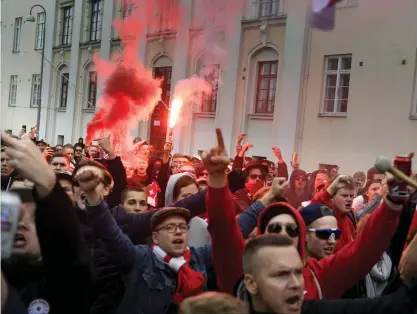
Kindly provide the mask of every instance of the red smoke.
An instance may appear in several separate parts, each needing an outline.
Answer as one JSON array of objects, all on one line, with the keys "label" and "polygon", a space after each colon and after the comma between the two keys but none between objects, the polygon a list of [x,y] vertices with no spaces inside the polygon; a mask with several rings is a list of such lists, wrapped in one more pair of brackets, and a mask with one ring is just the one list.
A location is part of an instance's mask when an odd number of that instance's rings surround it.
[{"label": "red smoke", "polygon": [[[148,120],[150,115],[161,98],[160,79],[154,79],[151,70],[146,69],[144,65],[138,58],[138,48],[141,40],[146,40],[147,25],[154,25],[155,14],[154,13],[157,8],[169,7],[170,0],[165,0],[157,2],[152,0],[137,0],[133,1],[124,1],[125,5],[133,3],[134,8],[126,19],[113,21],[114,26],[119,35],[123,48],[122,55],[118,58],[119,62],[114,58],[110,61],[101,59],[98,55],[94,59],[98,75],[104,79],[104,87],[103,92],[97,104],[99,109],[90,122],[87,127],[86,143],[88,144],[96,138],[110,135],[114,148],[120,143],[122,154],[131,149],[131,139],[129,135],[130,130],[137,127],[138,120]],[[179,18],[174,18],[170,21],[176,22]],[[179,9],[176,14],[169,12],[173,16],[178,15]]]}]

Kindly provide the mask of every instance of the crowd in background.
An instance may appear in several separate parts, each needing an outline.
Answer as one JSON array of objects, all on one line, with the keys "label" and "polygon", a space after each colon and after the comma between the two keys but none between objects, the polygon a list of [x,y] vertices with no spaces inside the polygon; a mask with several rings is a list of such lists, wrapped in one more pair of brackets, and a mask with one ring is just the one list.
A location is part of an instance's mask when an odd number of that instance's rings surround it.
[{"label": "crowd in background", "polygon": [[[240,313],[412,313],[416,310],[417,274],[417,192],[410,187],[408,195],[399,197],[391,190],[396,180],[372,168],[349,175],[339,174],[338,166],[306,173],[295,154],[290,162],[284,160],[279,148],[271,148],[276,159],[271,161],[259,156],[248,156],[253,143],[244,143],[245,134],[239,135],[234,158],[230,159],[225,150],[221,132],[217,131],[218,144],[195,157],[172,152],[172,143],[168,140],[160,152],[144,141],[136,137],[130,152],[121,154],[109,135],[86,144],[81,137],[77,143],[52,147],[42,140],[36,140],[34,130],[15,137],[2,135],[1,162],[1,189],[16,193],[23,202],[11,260],[2,261],[2,306],[11,313],[105,313],[169,314]],[[358,159],[358,168],[364,166]]]}]

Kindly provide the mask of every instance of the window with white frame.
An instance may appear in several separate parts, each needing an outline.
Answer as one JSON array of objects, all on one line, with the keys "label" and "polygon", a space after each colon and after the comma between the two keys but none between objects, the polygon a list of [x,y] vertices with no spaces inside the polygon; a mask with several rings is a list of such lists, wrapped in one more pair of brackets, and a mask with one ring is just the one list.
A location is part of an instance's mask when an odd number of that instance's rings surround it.
[{"label": "window with white frame", "polygon": [[17,91],[17,86],[18,76],[16,75],[12,75],[10,78],[9,97],[9,106],[13,106],[16,105]]},{"label": "window with white frame", "polygon": [[97,72],[95,71],[91,71],[89,72],[88,73],[89,77],[88,78],[88,98],[87,109],[95,109],[96,104],[97,90]]},{"label": "window with white frame", "polygon": [[278,15],[280,6],[280,0],[259,0],[259,16],[262,17],[266,17]]},{"label": "window with white frame", "polygon": [[62,14],[63,18],[62,22],[61,45],[67,45],[71,44],[71,39],[73,23],[73,6],[67,6],[62,8]]},{"label": "window with white frame", "polygon": [[60,100],[59,107],[62,108],[66,108],[67,106],[67,101],[69,82],[69,73],[62,73],[61,80],[60,96]]},{"label": "window with white frame", "polygon": [[43,49],[44,44],[45,26],[45,13],[43,12],[37,14],[36,36],[35,44],[35,48],[36,50],[40,50]]},{"label": "window with white frame", "polygon": [[342,55],[340,56],[329,56],[325,57],[324,87],[323,96],[323,101],[322,114],[346,114],[347,112],[348,101],[350,82],[352,55]]},{"label": "window with white frame", "polygon": [[129,16],[131,15],[131,14],[136,8],[137,7],[135,3],[137,2],[134,0],[124,0],[122,4],[122,18],[125,19]]},{"label": "window with white frame", "polygon": [[212,64],[210,65],[202,65],[200,72],[201,77],[203,77],[212,87],[212,94],[202,93],[202,98],[201,113],[216,113],[217,99],[218,89],[220,77],[220,64]]},{"label": "window with white frame", "polygon": [[34,74],[32,77],[32,86],[31,97],[31,101],[30,103],[31,107],[36,107],[40,106],[41,100],[41,88],[40,84],[41,78],[40,74]]},{"label": "window with white frame", "polygon": [[256,95],[255,108],[255,114],[273,114],[274,110],[276,90],[277,81],[278,73],[278,59],[273,61],[266,61],[258,62],[257,83]]},{"label": "window with white frame", "polygon": [[13,52],[19,52],[20,50],[20,44],[22,25],[22,17],[19,17],[15,19],[14,29],[13,48]]},{"label": "window with white frame", "polygon": [[102,0],[92,0],[91,2],[91,6],[90,27],[90,41],[99,41],[101,36],[102,13]]}]

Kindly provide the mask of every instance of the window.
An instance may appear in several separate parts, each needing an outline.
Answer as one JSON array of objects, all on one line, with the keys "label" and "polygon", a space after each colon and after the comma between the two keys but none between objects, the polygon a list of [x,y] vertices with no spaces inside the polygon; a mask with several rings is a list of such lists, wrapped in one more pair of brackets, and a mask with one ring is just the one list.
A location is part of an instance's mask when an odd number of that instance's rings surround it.
[{"label": "window", "polygon": [[131,0],[124,0],[123,4],[122,5],[122,18],[125,19],[136,9],[135,1]]},{"label": "window", "polygon": [[67,106],[68,87],[69,85],[69,73],[63,73],[61,77],[60,99],[60,102],[59,107],[62,108],[66,108]]},{"label": "window", "polygon": [[94,109],[96,104],[97,86],[97,73],[96,71],[93,71],[89,72],[88,94],[88,99],[89,103],[87,103],[87,109]]},{"label": "window", "polygon": [[268,61],[258,62],[258,66],[257,87],[256,95],[255,114],[273,114],[274,110],[275,97],[277,81],[278,69],[278,61],[277,60],[273,61]]},{"label": "window", "polygon": [[45,14],[43,11],[42,13],[38,13],[37,17],[36,34],[35,49],[38,50],[43,49],[44,44],[45,26]]},{"label": "window", "polygon": [[100,0],[93,0],[91,3],[91,7],[90,26],[90,41],[96,41],[100,40],[101,32],[101,26],[102,14],[101,16],[102,10],[102,1]]},{"label": "window", "polygon": [[32,77],[32,84],[31,101],[30,103],[31,107],[36,107],[40,105],[41,101],[41,85],[40,87],[41,76],[38,74],[34,74]]},{"label": "window", "polygon": [[178,13],[178,7],[177,0],[170,0],[166,1],[158,1],[156,5],[158,11],[159,17],[160,29],[161,31],[165,31],[173,29],[176,22],[179,18]]},{"label": "window", "polygon": [[10,78],[9,96],[9,105],[11,106],[16,105],[17,89],[17,82],[18,76],[16,75],[12,75]]},{"label": "window", "polygon": [[57,145],[64,145],[64,135],[57,135]]},{"label": "window", "polygon": [[350,82],[350,78],[352,55],[345,55],[343,56],[330,56],[325,58],[324,90],[323,107],[322,113],[327,114],[346,114],[347,112],[348,98]]},{"label": "window", "polygon": [[20,17],[15,19],[14,31],[13,48],[13,52],[19,52],[20,50],[20,41],[21,35],[22,21],[22,17]]},{"label": "window", "polygon": [[203,66],[201,72],[201,76],[205,78],[205,80],[209,82],[212,87],[212,93],[210,94],[203,93],[202,98],[202,103],[201,112],[208,113],[215,113],[216,111],[217,100],[218,88],[220,76],[220,66],[217,64],[213,64],[215,65]]},{"label": "window", "polygon": [[62,9],[63,19],[61,43],[63,45],[69,45],[71,42],[72,29],[73,17],[73,7],[71,6],[67,6]]},{"label": "window", "polygon": [[259,0],[259,16],[261,17],[265,17],[277,15],[279,12],[280,0]]}]

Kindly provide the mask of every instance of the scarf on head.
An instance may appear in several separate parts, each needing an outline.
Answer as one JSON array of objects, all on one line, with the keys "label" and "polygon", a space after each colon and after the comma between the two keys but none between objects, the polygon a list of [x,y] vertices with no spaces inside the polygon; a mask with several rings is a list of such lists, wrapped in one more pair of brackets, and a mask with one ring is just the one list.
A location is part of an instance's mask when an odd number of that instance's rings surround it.
[{"label": "scarf on head", "polygon": [[373,298],[381,295],[383,291],[386,287],[388,285],[388,281],[391,273],[392,267],[392,261],[387,253],[383,253],[383,255],[378,262],[365,277],[366,290],[368,298]]},{"label": "scarf on head", "polygon": [[158,259],[166,263],[173,270],[178,273],[177,284],[177,288],[175,292],[172,297],[172,302],[178,305],[187,297],[194,296],[202,292],[202,289],[205,283],[206,279],[204,275],[194,270],[190,267],[188,265],[191,260],[191,253],[188,247],[183,256],[179,257],[172,257],[168,255],[157,245],[153,245],[153,252]]}]

